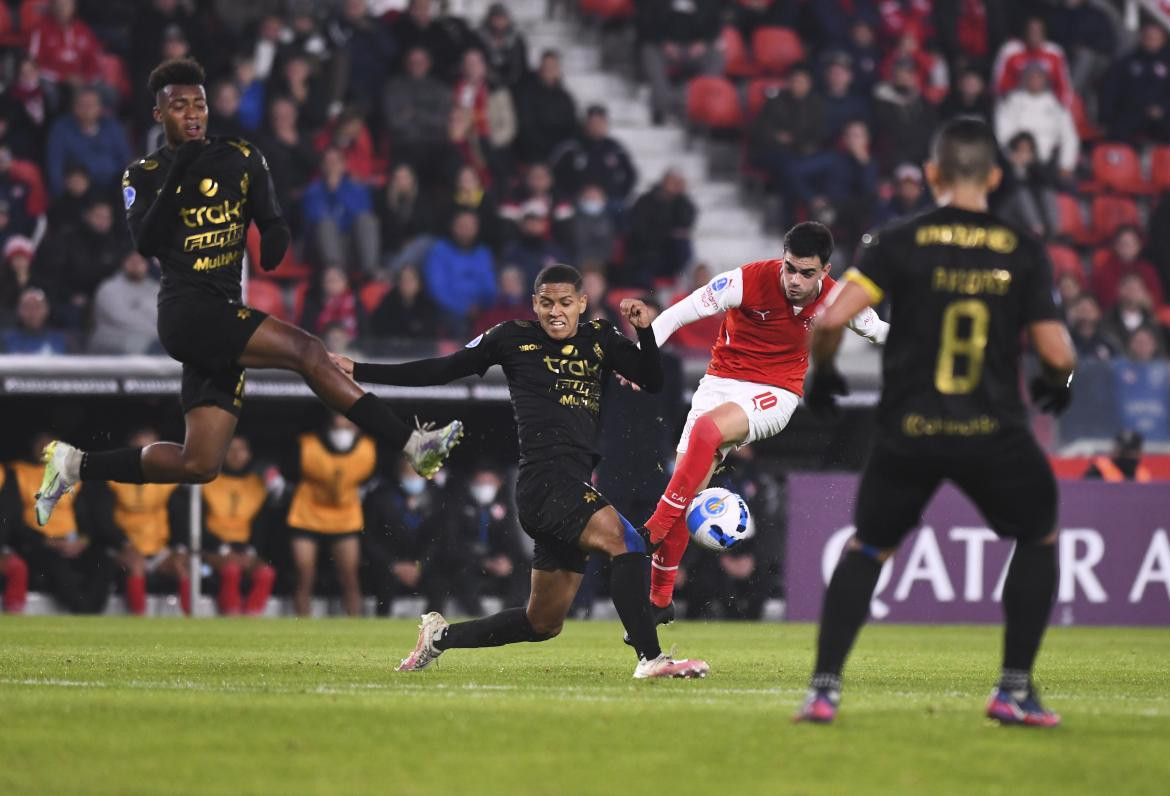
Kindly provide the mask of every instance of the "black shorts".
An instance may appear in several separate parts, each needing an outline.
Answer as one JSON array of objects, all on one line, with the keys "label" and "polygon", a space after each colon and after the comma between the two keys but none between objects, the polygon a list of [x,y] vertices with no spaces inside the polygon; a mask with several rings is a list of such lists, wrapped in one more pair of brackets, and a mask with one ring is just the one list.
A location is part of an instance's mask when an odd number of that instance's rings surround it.
[{"label": "black shorts", "polygon": [[1009,432],[988,441],[978,454],[960,457],[911,455],[893,450],[880,441],[876,443],[862,475],[855,506],[856,536],[861,543],[881,549],[894,549],[920,522],[923,511],[943,481],[949,480],[971,499],[997,536],[1026,541],[1038,541],[1055,530],[1057,515],[1057,487],[1049,461],[1029,432]]},{"label": "black shorts", "polygon": [[356,531],[337,533],[328,533],[296,528],[290,528],[291,534],[293,539],[303,539],[321,544],[330,544],[347,539],[359,537],[361,532]]},{"label": "black shorts", "polygon": [[191,294],[160,304],[157,327],[160,341],[170,356],[183,364],[181,392],[181,405],[184,413],[203,405],[218,406],[238,416],[241,410],[244,385],[244,370],[236,363],[251,337],[267,316],[264,312],[219,297]]},{"label": "black shorts", "polygon": [[580,547],[579,540],[589,521],[596,512],[609,505],[609,501],[587,481],[568,473],[554,461],[531,464],[521,469],[516,488],[518,516],[522,529],[535,541],[532,565],[533,569],[545,571],[567,570],[583,574],[589,553]]}]

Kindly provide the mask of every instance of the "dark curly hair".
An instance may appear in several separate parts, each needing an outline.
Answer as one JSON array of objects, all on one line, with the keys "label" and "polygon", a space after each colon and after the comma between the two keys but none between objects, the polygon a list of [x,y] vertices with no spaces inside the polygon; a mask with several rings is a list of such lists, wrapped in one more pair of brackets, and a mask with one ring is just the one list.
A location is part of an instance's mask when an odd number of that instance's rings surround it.
[{"label": "dark curly hair", "polygon": [[205,71],[197,61],[191,58],[167,60],[155,68],[149,75],[147,86],[152,96],[156,94],[168,85],[204,85],[206,78]]}]

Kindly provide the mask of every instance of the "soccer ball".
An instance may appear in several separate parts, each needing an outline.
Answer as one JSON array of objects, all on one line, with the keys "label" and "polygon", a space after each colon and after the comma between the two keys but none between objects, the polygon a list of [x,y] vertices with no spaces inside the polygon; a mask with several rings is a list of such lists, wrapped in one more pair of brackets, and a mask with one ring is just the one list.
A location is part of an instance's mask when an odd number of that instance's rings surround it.
[{"label": "soccer ball", "polygon": [[708,488],[696,495],[686,511],[687,526],[693,541],[703,547],[719,552],[729,550],[754,535],[754,525],[746,504],[741,496],[724,488]]}]

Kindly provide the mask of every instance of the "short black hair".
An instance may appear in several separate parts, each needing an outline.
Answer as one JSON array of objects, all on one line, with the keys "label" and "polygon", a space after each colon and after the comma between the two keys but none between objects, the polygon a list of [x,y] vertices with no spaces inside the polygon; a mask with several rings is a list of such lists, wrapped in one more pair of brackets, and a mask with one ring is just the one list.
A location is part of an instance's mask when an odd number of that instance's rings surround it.
[{"label": "short black hair", "polygon": [[959,181],[985,181],[997,163],[997,142],[989,125],[979,117],[962,116],[945,123],[935,137],[932,148],[932,157],[938,167],[940,180],[944,183]]},{"label": "short black hair", "polygon": [[802,258],[815,256],[819,258],[822,265],[829,263],[835,245],[832,234],[826,225],[813,221],[807,221],[796,224],[785,234],[783,243],[785,251]]},{"label": "short black hair", "polygon": [[543,268],[536,277],[534,283],[534,293],[538,292],[540,287],[545,284],[571,284],[575,291],[581,291],[583,281],[581,273],[575,268],[567,264],[553,263]]},{"label": "short black hair", "polygon": [[153,97],[167,85],[203,85],[206,80],[205,70],[194,58],[184,58],[165,61],[158,66],[150,73],[147,83],[148,89]]}]

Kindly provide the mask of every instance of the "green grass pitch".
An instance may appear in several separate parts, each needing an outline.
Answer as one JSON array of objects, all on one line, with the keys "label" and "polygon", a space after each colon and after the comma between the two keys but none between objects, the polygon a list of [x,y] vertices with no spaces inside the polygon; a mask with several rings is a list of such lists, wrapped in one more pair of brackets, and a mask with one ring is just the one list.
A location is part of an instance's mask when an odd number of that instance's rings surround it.
[{"label": "green grass pitch", "polygon": [[414,645],[414,623],[370,620],[301,621],[88,619],[7,617],[0,619],[0,794],[263,793],[300,794],[619,794],[1024,793],[1165,794],[1170,787],[1170,631],[1150,629],[1053,629],[1037,673],[1050,706],[1064,714],[1065,726],[1048,732],[993,726],[980,713],[996,672],[1000,633],[993,627],[868,626],[847,670],[843,709],[834,727],[791,724],[810,664],[814,629],[808,625],[680,623],[662,631],[663,644],[710,659],[713,674],[701,681],[633,682],[633,661],[614,622],[575,622],[554,641],[485,650],[454,650],[425,672],[398,675],[391,668]]}]

